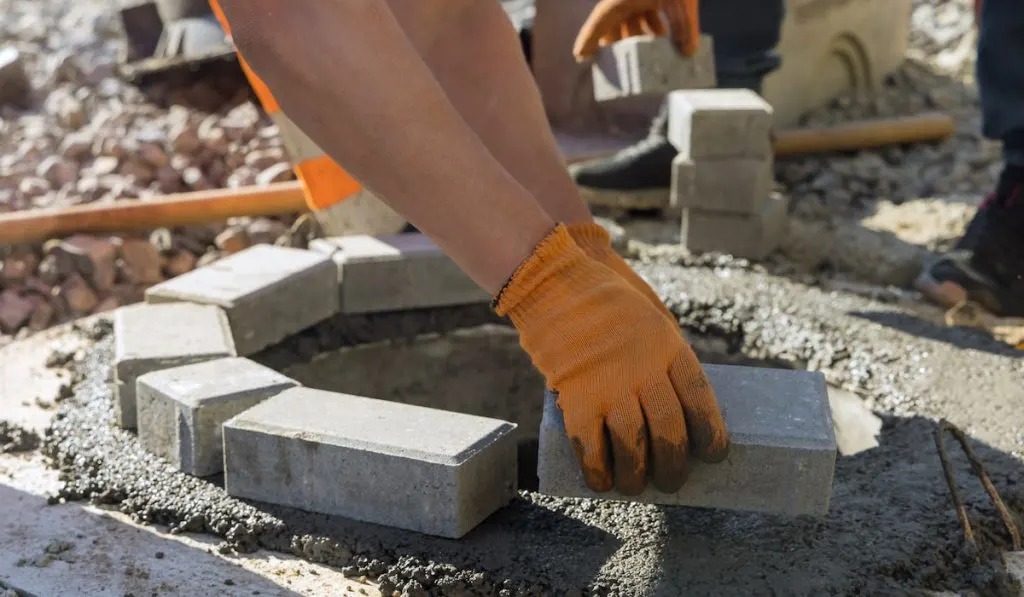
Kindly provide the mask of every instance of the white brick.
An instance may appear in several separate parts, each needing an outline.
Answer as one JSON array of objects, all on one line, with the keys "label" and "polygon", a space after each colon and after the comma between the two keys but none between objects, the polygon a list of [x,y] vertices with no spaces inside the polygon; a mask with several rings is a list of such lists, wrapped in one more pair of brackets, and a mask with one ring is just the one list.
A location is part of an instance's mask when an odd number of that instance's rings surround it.
[{"label": "white brick", "polygon": [[363,235],[356,235],[314,240],[310,248],[332,257],[339,268],[341,312],[346,313],[360,313],[394,311],[489,302],[490,297],[425,235],[418,233],[405,233],[396,235],[375,237]]},{"label": "white brick", "polygon": [[670,38],[666,36],[643,35],[630,37],[598,49],[592,65],[592,75],[594,96],[597,101],[606,101],[641,95],[663,95],[676,89],[710,88],[716,86],[716,78],[712,39],[708,36],[701,36],[698,51],[691,57],[684,57]]},{"label": "white brick", "polygon": [[153,371],[235,355],[235,349],[227,319],[222,309],[212,306],[183,303],[157,305],[139,304],[122,307],[114,312],[115,356],[114,376],[115,412],[118,424],[127,429],[136,428],[136,381],[139,376]]},{"label": "white brick", "polygon": [[295,381],[271,369],[244,358],[233,357],[213,360],[149,373],[140,377],[137,382],[138,436],[144,447],[152,453],[162,457],[183,472],[197,476],[209,476],[223,471],[223,459],[221,426],[225,421],[247,409],[285,390],[298,385]]},{"label": "white brick", "polygon": [[729,158],[764,158],[772,156],[771,133],[773,118],[773,108],[755,92],[745,89],[693,89],[674,91],[668,95],[669,111],[668,139],[675,147],[682,158],[695,160]]},{"label": "white brick", "polygon": [[788,202],[784,195],[772,194],[765,203],[759,215],[747,216],[725,214],[694,209],[682,209],[681,244],[691,251],[700,252],[720,252],[747,259],[760,260],[780,246],[788,229]]},{"label": "white brick", "polygon": [[506,505],[516,491],[517,450],[513,434],[516,425],[503,421],[392,402],[294,387],[238,415],[224,425],[225,487],[230,495],[451,538],[461,537],[498,509]]},{"label": "white brick", "polygon": [[146,292],[146,302],[159,303],[180,301],[216,305],[225,309],[239,355],[248,356],[276,343],[337,313],[337,271],[330,259],[316,252],[268,245],[257,245],[208,265],[149,288]]}]

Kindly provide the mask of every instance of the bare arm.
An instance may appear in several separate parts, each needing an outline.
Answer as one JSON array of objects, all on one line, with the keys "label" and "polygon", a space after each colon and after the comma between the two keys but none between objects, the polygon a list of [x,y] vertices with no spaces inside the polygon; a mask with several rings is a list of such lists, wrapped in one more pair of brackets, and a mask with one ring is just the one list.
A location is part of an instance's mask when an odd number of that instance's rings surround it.
[{"label": "bare arm", "polygon": [[221,7],[231,24],[233,40],[254,70],[268,85],[288,116],[352,175],[431,238],[482,287],[494,294],[555,224],[532,195],[506,171],[457,112],[382,0],[221,0]]}]

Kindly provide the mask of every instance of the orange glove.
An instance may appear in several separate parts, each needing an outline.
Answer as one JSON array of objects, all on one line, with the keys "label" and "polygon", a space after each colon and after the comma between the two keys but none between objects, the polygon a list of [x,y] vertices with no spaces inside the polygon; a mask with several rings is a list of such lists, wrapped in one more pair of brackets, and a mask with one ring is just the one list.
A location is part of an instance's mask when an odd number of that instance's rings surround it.
[{"label": "orange glove", "polygon": [[692,56],[698,48],[700,32],[697,0],[601,0],[594,8],[579,32],[575,42],[573,53],[577,61],[583,61],[591,57],[600,46],[604,46],[634,35],[665,35],[666,31],[659,12],[664,11],[669,23],[669,32],[684,56]]},{"label": "orange glove", "polygon": [[613,487],[626,496],[642,492],[649,476],[655,488],[667,493],[676,492],[686,479],[690,449],[707,461],[718,462],[727,456],[727,433],[714,393],[697,359],[676,326],[618,274],[590,257],[577,245],[564,225],[558,225],[519,267],[494,301],[498,315],[508,315],[520,334],[521,345],[556,393],[567,431],[588,485],[595,491],[607,491]]},{"label": "orange glove", "polygon": [[573,239],[590,257],[602,263],[614,271],[628,282],[634,288],[646,296],[658,310],[662,312],[672,323],[678,326],[678,319],[664,304],[652,288],[629,266],[627,262],[612,249],[609,233],[601,226],[593,222],[568,224],[567,228]]}]

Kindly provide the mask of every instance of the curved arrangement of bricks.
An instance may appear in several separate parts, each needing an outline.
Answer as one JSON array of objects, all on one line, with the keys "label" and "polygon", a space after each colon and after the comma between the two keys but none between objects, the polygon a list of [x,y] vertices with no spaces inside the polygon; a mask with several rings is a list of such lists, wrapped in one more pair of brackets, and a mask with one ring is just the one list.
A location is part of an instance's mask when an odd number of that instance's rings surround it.
[{"label": "curved arrangement of bricks", "polygon": [[[181,471],[198,477],[222,473],[229,495],[452,538],[461,537],[511,500],[517,489],[516,424],[501,420],[309,388],[247,357],[335,315],[469,305],[490,300],[432,243],[419,233],[383,237],[352,236],[314,241],[309,251],[261,244],[148,289],[145,302],[115,311],[115,408],[119,426],[136,430],[143,446]],[[694,470],[693,481],[676,495],[646,494],[635,499],[651,502],[820,515],[827,510],[836,449],[822,375],[803,372],[708,366],[709,377],[719,393],[734,443],[730,459],[722,465]],[[548,396],[539,436],[541,490],[554,496],[593,497],[584,484],[552,397]],[[787,399],[752,405],[749,398],[767,392]]]}]

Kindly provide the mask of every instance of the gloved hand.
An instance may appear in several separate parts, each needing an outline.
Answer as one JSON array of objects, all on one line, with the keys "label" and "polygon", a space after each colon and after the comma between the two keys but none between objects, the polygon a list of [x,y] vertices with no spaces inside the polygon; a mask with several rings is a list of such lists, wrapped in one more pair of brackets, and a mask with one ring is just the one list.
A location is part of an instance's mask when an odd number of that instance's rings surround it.
[{"label": "gloved hand", "polygon": [[655,292],[629,265],[626,261],[613,250],[609,233],[601,226],[593,222],[568,224],[567,228],[574,241],[592,258],[607,266],[627,281],[632,287],[640,292],[650,300],[653,305],[667,317],[669,321],[678,326],[678,319],[664,304]]},{"label": "gloved hand", "polygon": [[722,461],[727,455],[727,432],[713,391],[691,348],[684,341],[677,325],[669,321],[647,298],[609,268],[588,256],[574,241],[564,225],[560,225],[539,244],[532,255],[520,265],[494,301],[498,315],[508,315],[519,332],[521,344],[552,389],[559,393],[558,404],[564,416],[566,430],[590,489],[600,492],[615,488],[624,495],[636,495],[644,489],[649,474],[654,487],[666,493],[676,492],[687,477],[690,451],[710,462]]},{"label": "gloved hand", "polygon": [[697,51],[700,35],[697,0],[601,0],[594,8],[578,33],[574,46],[573,54],[578,61],[583,61],[591,57],[600,46],[604,46],[634,35],[665,35],[665,28],[659,12],[664,11],[669,23],[668,30],[683,56],[691,56]]}]

